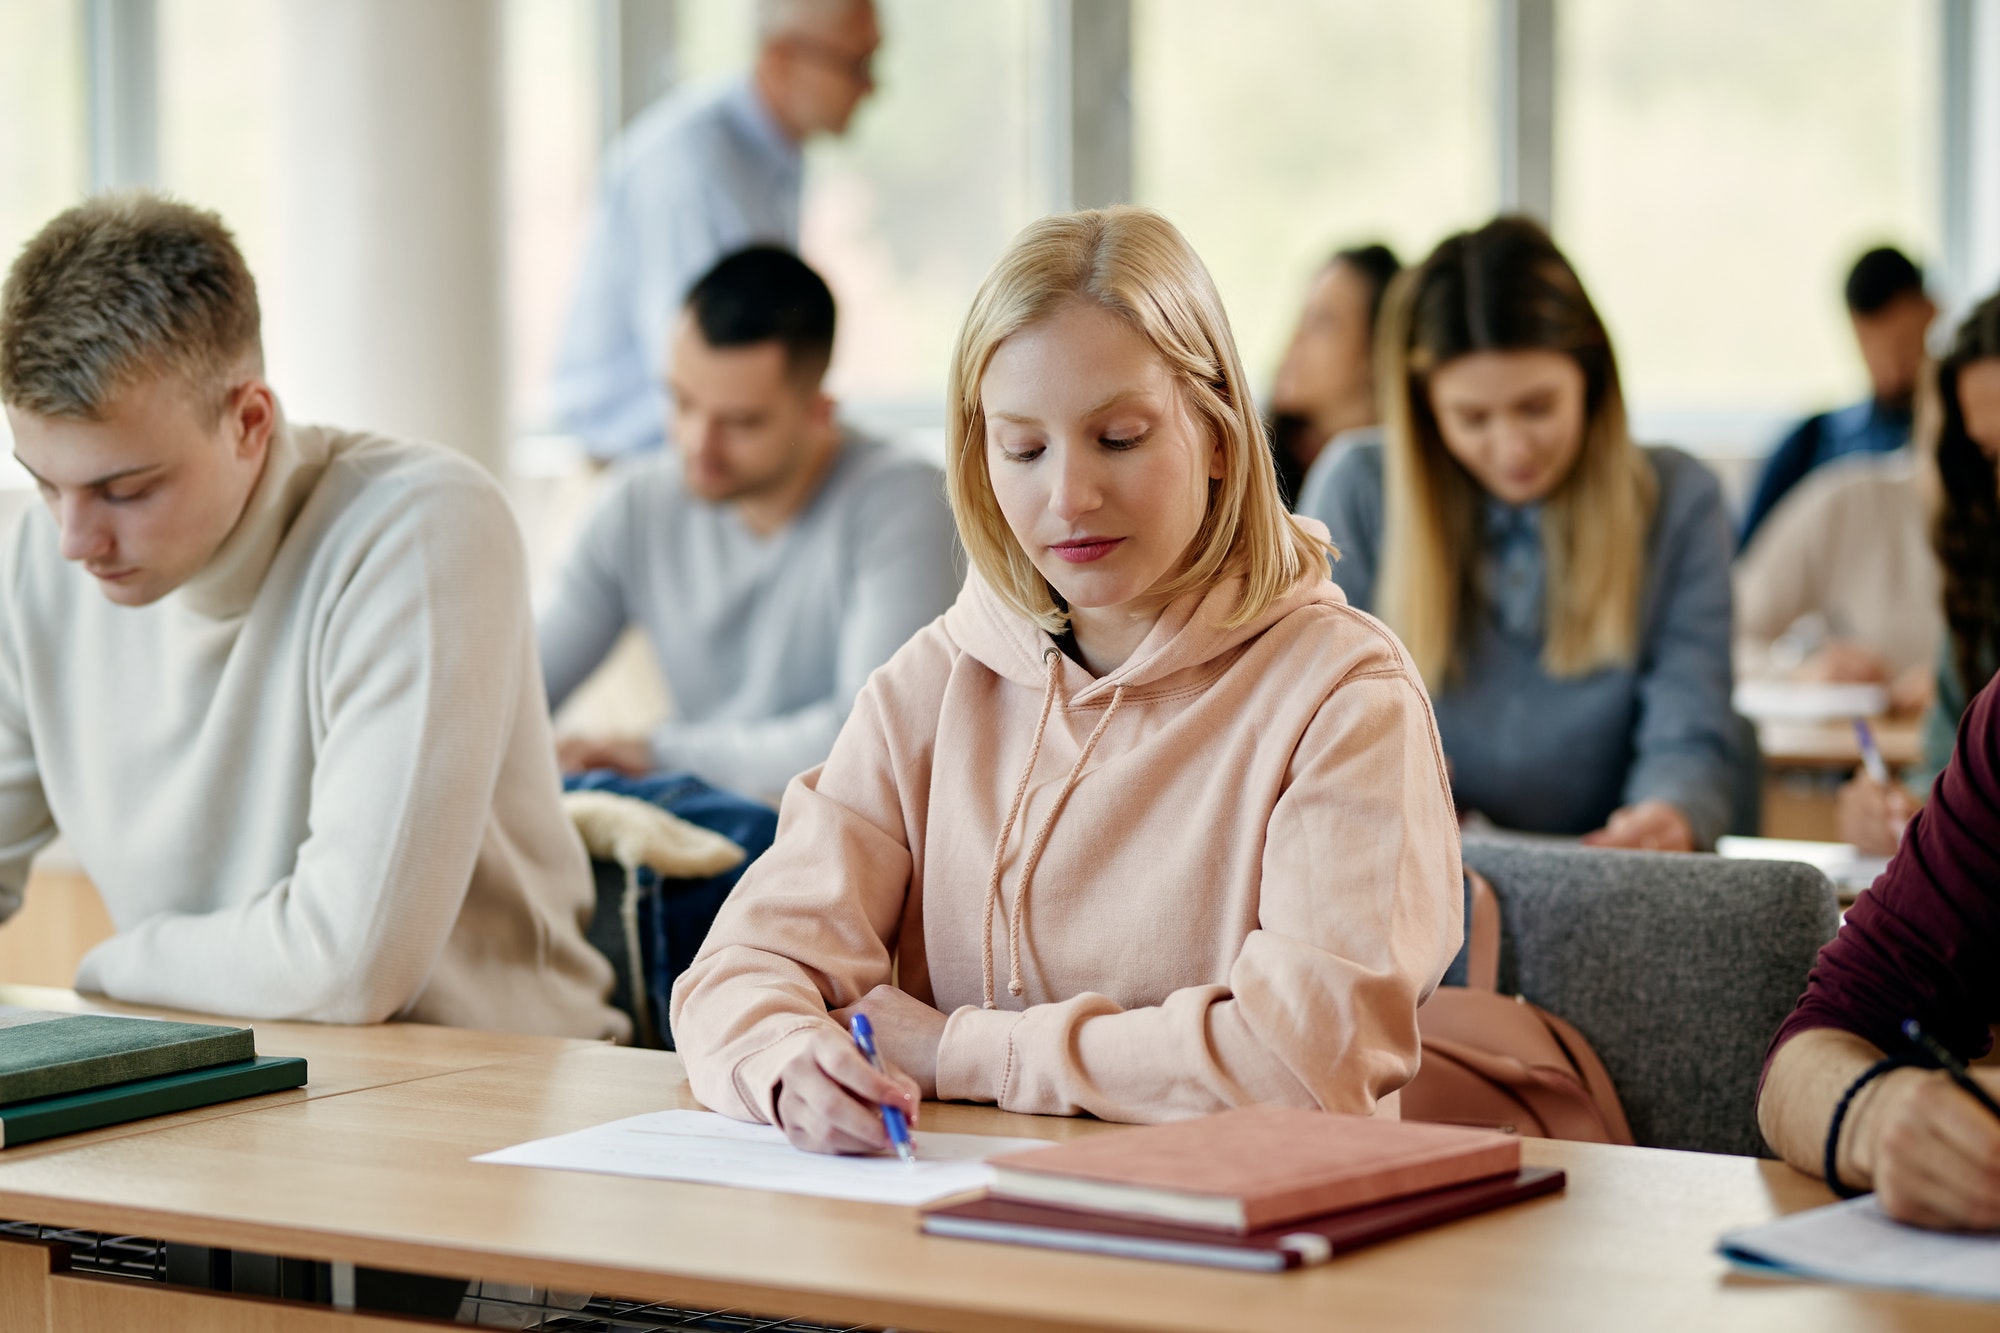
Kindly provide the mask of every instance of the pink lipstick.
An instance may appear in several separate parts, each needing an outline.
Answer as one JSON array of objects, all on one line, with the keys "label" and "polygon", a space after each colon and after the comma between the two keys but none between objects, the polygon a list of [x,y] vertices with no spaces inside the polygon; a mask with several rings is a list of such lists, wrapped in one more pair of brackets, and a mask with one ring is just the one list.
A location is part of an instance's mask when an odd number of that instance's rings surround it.
[{"label": "pink lipstick", "polygon": [[1104,558],[1124,542],[1124,538],[1081,538],[1050,545],[1049,549],[1060,559],[1073,564],[1089,563]]}]

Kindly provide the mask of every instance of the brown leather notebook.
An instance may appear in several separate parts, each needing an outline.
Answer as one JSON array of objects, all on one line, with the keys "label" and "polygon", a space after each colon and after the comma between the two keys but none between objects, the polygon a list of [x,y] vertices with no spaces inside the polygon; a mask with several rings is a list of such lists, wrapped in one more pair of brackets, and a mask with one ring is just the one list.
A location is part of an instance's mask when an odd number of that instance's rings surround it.
[{"label": "brown leather notebook", "polygon": [[1258,1105],[1179,1122],[1125,1130],[995,1157],[993,1197],[1243,1234],[1305,1217],[1344,1211],[1393,1198],[1519,1171],[1519,1139],[1489,1130]]},{"label": "brown leather notebook", "polygon": [[936,1208],[923,1214],[922,1229],[928,1234],[1255,1271],[1276,1271],[1319,1264],[1362,1247],[1437,1224],[1559,1191],[1566,1184],[1563,1171],[1553,1168],[1525,1168],[1517,1172],[1236,1236],[1197,1228],[1092,1215],[1069,1210],[988,1198]]}]

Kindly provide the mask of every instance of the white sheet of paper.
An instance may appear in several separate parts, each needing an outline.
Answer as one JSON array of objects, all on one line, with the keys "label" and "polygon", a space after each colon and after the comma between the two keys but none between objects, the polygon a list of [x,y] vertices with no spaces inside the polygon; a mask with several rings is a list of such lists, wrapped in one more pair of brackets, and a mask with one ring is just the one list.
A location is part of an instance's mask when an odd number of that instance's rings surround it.
[{"label": "white sheet of paper", "polygon": [[1019,1149],[1046,1146],[1045,1140],[924,1132],[912,1136],[918,1159],[913,1167],[896,1157],[839,1156],[811,1153],[792,1148],[778,1128],[740,1122],[713,1112],[667,1109],[486,1153],[473,1161],[634,1176],[797,1193],[875,1203],[918,1205],[987,1186],[992,1181],[986,1158]]},{"label": "white sheet of paper", "polygon": [[1897,1223],[1882,1213],[1872,1195],[1799,1213],[1726,1234],[1718,1246],[1726,1257],[1748,1267],[1855,1284],[1909,1290],[1968,1299],[2000,1301],[2000,1235],[1970,1235],[1930,1231]]},{"label": "white sheet of paper", "polygon": [[1755,722],[1786,723],[1823,723],[1875,717],[1888,711],[1888,691],[1881,685],[1831,683],[1763,679],[1738,682],[1731,699],[1735,711]]},{"label": "white sheet of paper", "polygon": [[1716,853],[1726,858],[1796,861],[1817,867],[1840,889],[1847,891],[1848,896],[1870,886],[1887,868],[1890,858],[1864,855],[1854,845],[1844,843],[1725,835],[1717,840]]}]

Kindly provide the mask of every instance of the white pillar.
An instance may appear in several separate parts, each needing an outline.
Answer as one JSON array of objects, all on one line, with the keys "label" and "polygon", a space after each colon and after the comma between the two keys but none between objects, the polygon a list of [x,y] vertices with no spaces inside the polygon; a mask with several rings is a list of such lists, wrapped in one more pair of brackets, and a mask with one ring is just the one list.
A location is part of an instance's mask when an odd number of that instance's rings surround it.
[{"label": "white pillar", "polygon": [[1970,123],[1967,133],[1968,162],[1966,274],[1969,298],[1981,298],[2000,288],[2000,0],[1975,0],[1971,33],[1971,85],[1968,96]]},{"label": "white pillar", "polygon": [[488,0],[286,0],[280,22],[279,255],[266,341],[272,379],[291,416],[446,443],[501,473],[506,455],[500,71],[503,7]]},{"label": "white pillar", "polygon": [[90,0],[85,9],[87,51],[90,184],[93,191],[154,185],[157,177],[157,21],[155,0]]},{"label": "white pillar", "polygon": [[1555,164],[1556,0],[1498,0],[1497,19],[1496,116],[1501,206],[1504,211],[1528,214],[1551,226],[1554,218]]}]

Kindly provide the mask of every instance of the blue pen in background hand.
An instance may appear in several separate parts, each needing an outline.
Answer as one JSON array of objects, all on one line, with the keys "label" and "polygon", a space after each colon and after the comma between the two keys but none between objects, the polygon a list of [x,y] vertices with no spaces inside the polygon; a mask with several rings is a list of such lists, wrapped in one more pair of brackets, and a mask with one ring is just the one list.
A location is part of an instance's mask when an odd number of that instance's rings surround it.
[{"label": "blue pen in background hand", "polygon": [[[905,1164],[913,1166],[917,1163],[906,1120],[900,1108],[884,1103],[880,1109],[885,1128],[897,1154]],[[853,1039],[863,1055],[878,1072],[886,1072],[875,1045],[871,1022],[865,1014],[855,1012],[850,1019],[850,1029]]]},{"label": "blue pen in background hand", "polygon": [[1857,716],[1852,721],[1865,770],[1873,781],[1886,788],[1891,785],[1892,778],[1867,721]]}]

